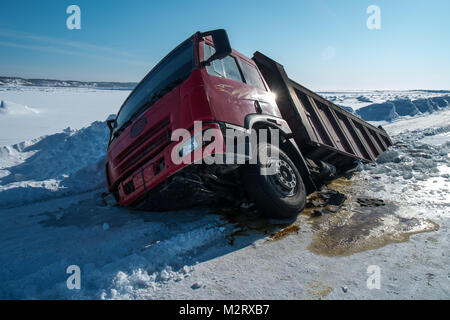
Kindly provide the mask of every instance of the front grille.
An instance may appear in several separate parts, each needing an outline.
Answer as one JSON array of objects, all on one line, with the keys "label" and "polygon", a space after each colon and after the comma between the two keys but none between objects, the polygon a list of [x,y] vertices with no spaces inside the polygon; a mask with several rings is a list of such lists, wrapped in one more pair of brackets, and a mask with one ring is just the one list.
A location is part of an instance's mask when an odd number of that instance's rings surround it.
[{"label": "front grille", "polygon": [[[143,159],[148,155],[153,153],[155,155],[158,153],[154,151],[159,151],[164,149],[170,142],[170,139],[167,139],[167,136],[164,134],[159,137],[151,144],[145,148],[141,150],[138,154],[127,161],[122,165],[122,170],[126,170],[132,167]],[[148,160],[152,158],[151,156],[150,158],[146,160]]]},{"label": "front grille", "polygon": [[[164,129],[164,131],[170,131],[170,123],[169,119],[166,119],[156,125],[146,133],[133,142],[134,143],[121,154],[119,156],[117,162],[118,163],[122,162],[125,159],[143,144],[150,139],[156,134]],[[170,139],[170,134],[169,136],[169,141]]]},{"label": "front grille", "polygon": [[167,119],[158,124],[134,142],[119,158],[120,168],[123,173],[136,166],[144,160],[148,161],[154,157],[168,145],[170,144],[171,133],[169,120]]}]

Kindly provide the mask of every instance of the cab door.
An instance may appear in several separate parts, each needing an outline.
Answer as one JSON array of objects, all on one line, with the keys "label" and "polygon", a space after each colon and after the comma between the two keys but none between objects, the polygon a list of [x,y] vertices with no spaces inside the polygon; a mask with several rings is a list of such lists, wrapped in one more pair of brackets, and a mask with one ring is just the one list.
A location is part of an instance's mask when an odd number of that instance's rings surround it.
[{"label": "cab door", "polygon": [[259,71],[255,65],[247,60],[241,58],[237,59],[240,69],[244,79],[244,85],[248,87],[253,89],[252,94],[252,99],[256,109],[257,113],[266,114],[281,117],[280,113],[275,101],[275,96],[270,92]]},{"label": "cab door", "polygon": [[[243,65],[245,62],[233,51],[232,55],[220,60],[215,60],[202,71],[205,72],[205,85],[211,107],[213,110],[216,120],[243,126],[246,115],[250,114],[261,113],[272,114],[270,106],[274,101],[273,95],[268,92],[265,87],[261,88],[257,87],[249,80],[251,75],[248,75],[248,79],[245,77],[248,67]],[[203,60],[205,60],[214,53],[214,49],[211,45],[204,43],[203,54]],[[256,74],[259,76],[257,69],[255,69]],[[264,82],[260,79],[263,87]],[[249,64],[249,67],[254,67]]]}]

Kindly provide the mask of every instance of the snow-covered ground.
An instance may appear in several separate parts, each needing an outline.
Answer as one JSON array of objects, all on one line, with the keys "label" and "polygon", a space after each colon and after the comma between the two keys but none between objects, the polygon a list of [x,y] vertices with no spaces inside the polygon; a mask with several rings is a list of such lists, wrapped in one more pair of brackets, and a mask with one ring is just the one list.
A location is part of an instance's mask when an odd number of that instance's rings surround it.
[{"label": "snow-covered ground", "polygon": [[19,87],[0,87],[0,146],[12,145],[30,139],[59,132],[68,127],[75,129],[80,129],[97,120],[104,120],[112,113],[116,113],[130,92],[129,90],[102,90],[83,88]]},{"label": "snow-covered ground", "polygon": [[[341,178],[328,186],[345,194],[348,198],[341,211],[313,218],[308,209],[294,221],[266,221],[253,212],[225,211],[212,208],[201,208],[167,213],[141,212],[103,205],[100,194],[105,190],[103,169],[108,131],[104,119],[116,111],[128,92],[84,89],[23,89],[14,90],[0,91],[0,100],[5,101],[4,114],[0,114],[0,137],[16,142],[22,130],[27,139],[45,134],[49,135],[0,148],[0,298],[113,299],[401,299],[448,299],[450,295],[449,253],[450,127],[450,110],[445,108],[383,124],[396,142],[392,149],[383,155],[377,165],[366,165],[350,179]],[[77,264],[81,270],[81,290],[68,290],[66,268]],[[367,284],[369,265],[380,269],[380,289],[368,289]],[[357,202],[362,196],[385,200],[385,205],[378,207],[361,207]],[[23,105],[39,113],[10,114],[11,110],[26,110]],[[339,104],[351,106],[355,93],[351,92],[346,100]],[[384,98],[375,102],[383,103],[391,99],[391,92],[384,92]],[[84,129],[60,131],[67,126]],[[405,92],[410,101],[418,98]],[[36,126],[23,129],[22,123]],[[364,93],[371,98],[376,93]],[[86,118],[74,116],[80,113]]]},{"label": "snow-covered ground", "polygon": [[444,90],[413,90],[399,91],[391,90],[393,91],[373,90],[374,91],[366,90],[364,91],[321,91],[319,94],[331,101],[339,105],[350,107],[355,110],[362,108],[374,103],[383,103],[390,100],[394,100],[407,99],[412,100],[427,99],[444,96],[450,94],[450,91]]},{"label": "snow-covered ground", "polygon": [[356,92],[322,92],[321,95],[351,112],[355,113],[359,116],[368,121],[385,121],[389,122],[403,118],[433,113],[440,110],[449,108],[450,104],[450,91],[438,90],[414,90],[410,91],[370,91]]}]

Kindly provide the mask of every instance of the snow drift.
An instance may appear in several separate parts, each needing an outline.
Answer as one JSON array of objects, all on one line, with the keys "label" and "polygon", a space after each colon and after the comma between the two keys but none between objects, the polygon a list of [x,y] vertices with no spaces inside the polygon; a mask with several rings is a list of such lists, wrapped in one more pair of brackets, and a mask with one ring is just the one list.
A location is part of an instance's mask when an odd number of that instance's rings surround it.
[{"label": "snow drift", "polygon": [[374,103],[356,110],[356,114],[367,121],[392,121],[400,117],[407,116],[414,116],[425,113],[432,113],[450,106],[450,95],[446,95],[439,97],[425,98],[414,100],[407,98],[403,98],[387,101],[383,103]]},{"label": "snow drift", "polygon": [[34,115],[39,113],[39,110],[23,105],[7,101],[0,100],[0,116],[3,115]]},{"label": "snow drift", "polygon": [[11,146],[0,148],[0,207],[9,207],[14,206],[18,203],[27,203],[52,197],[64,195],[70,190],[70,194],[83,192],[104,186],[104,176],[105,156],[108,142],[109,130],[105,122],[94,122],[90,126],[77,131],[67,128],[63,132],[39,138]]}]

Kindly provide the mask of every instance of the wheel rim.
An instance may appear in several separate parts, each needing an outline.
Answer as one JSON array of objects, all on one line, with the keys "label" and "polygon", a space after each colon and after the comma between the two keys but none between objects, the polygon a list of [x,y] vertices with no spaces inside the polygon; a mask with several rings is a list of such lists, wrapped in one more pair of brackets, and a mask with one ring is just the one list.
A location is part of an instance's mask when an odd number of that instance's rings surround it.
[{"label": "wheel rim", "polygon": [[282,159],[271,159],[271,165],[275,165],[275,173],[269,176],[269,179],[274,186],[276,191],[282,195],[286,197],[287,196],[292,196],[296,193],[298,184],[297,183],[297,178],[295,173],[293,169],[289,163]]}]

